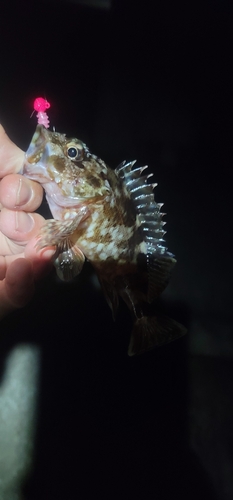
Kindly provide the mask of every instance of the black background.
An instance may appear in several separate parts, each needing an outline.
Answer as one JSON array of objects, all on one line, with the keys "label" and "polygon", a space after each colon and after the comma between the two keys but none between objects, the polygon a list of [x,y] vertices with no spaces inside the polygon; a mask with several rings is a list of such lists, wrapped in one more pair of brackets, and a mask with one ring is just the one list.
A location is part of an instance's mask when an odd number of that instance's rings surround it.
[{"label": "black background", "polygon": [[[232,332],[231,196],[232,188],[232,5],[227,1],[165,2],[138,2],[117,0],[108,11],[67,2],[9,2],[1,8],[0,27],[0,119],[10,137],[23,149],[27,148],[36,125],[36,116],[30,118],[34,98],[41,95],[51,101],[50,122],[57,130],[83,139],[92,151],[113,167],[124,159],[137,159],[142,164],[148,164],[159,186],[155,190],[156,201],[165,203],[168,249],[176,254],[178,262],[162,304],[169,314],[188,327],[190,336],[138,358],[130,359],[126,355],[131,322],[122,306],[116,325],[95,283],[89,264],[74,284],[61,284],[54,275],[41,284],[32,303],[3,322],[2,327],[8,334],[4,341],[3,351],[24,340],[38,343],[42,350],[40,405],[34,473],[25,487],[26,498],[35,500],[107,498],[166,499],[175,494],[179,498],[195,498],[199,494],[213,499],[217,488],[220,498],[228,498],[221,477],[215,484],[213,477],[219,473],[214,463],[208,476],[197,456],[190,449],[188,419],[190,394],[189,375],[190,357],[214,356],[226,363],[230,362],[233,353]],[[205,464],[207,469],[211,448],[207,442]],[[223,376],[221,389],[229,385],[229,378]],[[227,437],[229,444],[233,432],[229,427]],[[208,422],[210,429],[213,425],[213,415]]]}]

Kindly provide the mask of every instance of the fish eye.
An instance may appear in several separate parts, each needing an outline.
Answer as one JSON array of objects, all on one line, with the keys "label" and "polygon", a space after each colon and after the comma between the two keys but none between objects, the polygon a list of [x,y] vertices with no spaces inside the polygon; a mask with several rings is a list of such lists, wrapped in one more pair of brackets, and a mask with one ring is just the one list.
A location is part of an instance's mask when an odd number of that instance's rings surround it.
[{"label": "fish eye", "polygon": [[77,149],[73,147],[70,147],[67,152],[70,159],[71,158],[76,158],[76,157],[78,153]]},{"label": "fish eye", "polygon": [[81,145],[79,146],[76,144],[71,144],[67,146],[67,154],[69,159],[74,160],[81,160],[83,157],[83,148]]}]

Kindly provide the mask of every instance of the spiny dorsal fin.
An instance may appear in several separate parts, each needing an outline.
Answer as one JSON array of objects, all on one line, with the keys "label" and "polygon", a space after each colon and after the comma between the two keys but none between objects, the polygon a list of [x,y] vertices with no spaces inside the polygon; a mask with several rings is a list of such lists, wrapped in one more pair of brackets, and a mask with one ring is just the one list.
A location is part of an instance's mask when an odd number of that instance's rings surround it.
[{"label": "spiny dorsal fin", "polygon": [[163,237],[165,233],[163,227],[166,223],[162,221],[163,214],[160,211],[163,204],[155,202],[153,190],[156,185],[157,184],[148,182],[148,178],[150,178],[151,174],[141,176],[141,173],[148,167],[146,166],[132,169],[136,161],[126,163],[124,160],[115,170],[116,175],[124,182],[130,197],[134,203],[135,209],[138,215],[138,220],[144,236],[144,240],[147,245],[147,253],[152,254],[156,253],[164,256],[165,255],[172,257],[171,253],[167,252],[167,249],[164,245]]},{"label": "spiny dorsal fin", "polygon": [[136,212],[138,216],[139,227],[143,234],[143,240],[146,245],[147,266],[148,274],[148,301],[151,302],[164,290],[168,283],[170,277],[170,273],[176,262],[172,253],[168,252],[163,238],[166,232],[163,228],[165,223],[162,219],[164,214],[160,212],[163,204],[155,202],[153,190],[157,184],[147,181],[152,175],[140,175],[148,166],[132,168],[136,162],[132,161],[127,163],[123,162],[116,168],[115,173],[124,183],[131,199],[133,200]]},{"label": "spiny dorsal fin", "polygon": [[123,179],[125,178],[125,174],[130,173],[133,166],[136,162],[136,160],[126,163],[126,161],[124,161],[116,167],[115,172],[117,175]]}]

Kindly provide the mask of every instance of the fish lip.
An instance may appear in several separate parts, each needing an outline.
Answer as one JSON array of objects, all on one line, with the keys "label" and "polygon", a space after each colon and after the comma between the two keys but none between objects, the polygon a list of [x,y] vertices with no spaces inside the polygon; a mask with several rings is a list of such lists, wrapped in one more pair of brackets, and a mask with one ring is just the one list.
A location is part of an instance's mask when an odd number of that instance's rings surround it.
[{"label": "fish lip", "polygon": [[30,179],[40,183],[43,185],[52,181],[51,180],[49,177],[49,176],[41,174],[41,172],[38,172],[38,169],[41,170],[40,167],[36,167],[36,164],[30,163],[32,162],[27,161],[27,157],[25,157],[25,159],[23,167],[21,171],[22,175]]},{"label": "fish lip", "polygon": [[49,138],[49,134],[46,128],[41,125],[37,125],[36,129],[33,136],[30,144],[25,154],[25,159],[22,171],[23,175],[32,180],[34,180],[43,184],[51,182],[51,180],[45,169],[41,165],[41,159],[43,166],[43,161],[42,159],[46,144]]},{"label": "fish lip", "polygon": [[57,207],[64,208],[72,208],[70,207],[77,208],[84,205],[86,200],[83,198],[75,199],[70,197],[68,198],[64,197],[64,195],[60,192],[59,187],[57,191],[50,192],[52,193],[46,191],[46,198],[49,204],[52,203],[56,204]]},{"label": "fish lip", "polygon": [[55,203],[57,207],[65,208],[65,207],[69,208],[71,207],[76,208],[81,207],[84,205],[88,205],[91,198],[83,197],[76,197],[76,198],[71,196],[67,197],[66,198],[60,189],[60,188],[51,182],[45,189],[46,193],[46,197],[49,204],[51,203]]},{"label": "fish lip", "polygon": [[48,142],[49,134],[45,127],[41,125],[37,125],[36,129],[33,135],[31,142],[27,151],[26,152],[26,156],[27,160],[30,156],[34,156],[36,152],[37,152],[46,145],[47,140]]}]

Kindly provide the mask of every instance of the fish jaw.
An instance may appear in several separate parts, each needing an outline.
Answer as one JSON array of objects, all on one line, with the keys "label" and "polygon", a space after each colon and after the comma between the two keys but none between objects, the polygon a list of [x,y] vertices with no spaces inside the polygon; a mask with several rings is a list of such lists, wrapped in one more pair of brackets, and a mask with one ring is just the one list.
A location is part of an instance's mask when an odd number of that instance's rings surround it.
[{"label": "fish jaw", "polygon": [[33,136],[30,144],[25,156],[25,161],[23,169],[23,175],[42,184],[43,188],[45,183],[53,181],[48,171],[47,166],[49,156],[51,148],[48,139],[48,134],[47,130],[43,127],[38,125],[35,132]]},{"label": "fish jaw", "polygon": [[58,220],[70,219],[75,217],[79,211],[85,204],[85,199],[76,198],[70,197],[65,197],[62,192],[58,185],[48,177],[46,177],[46,170],[44,175],[40,172],[44,167],[37,166],[33,166],[29,163],[25,162],[24,167],[23,174],[30,179],[39,182],[45,191],[46,195],[46,199],[48,203],[50,210],[54,218]]},{"label": "fish jaw", "polygon": [[[61,189],[59,186],[59,172],[56,168],[54,162],[51,162],[51,158],[59,158],[62,154],[59,144],[52,142],[50,137],[51,133],[45,127],[38,125],[37,127],[25,156],[25,160],[23,170],[23,175],[40,183],[50,198],[55,191],[55,195],[58,205],[65,206],[65,201],[62,201],[62,195],[59,200],[58,192],[62,193]],[[73,196],[70,196],[72,199],[71,203],[73,204]],[[60,136],[65,137],[61,133]]]}]

